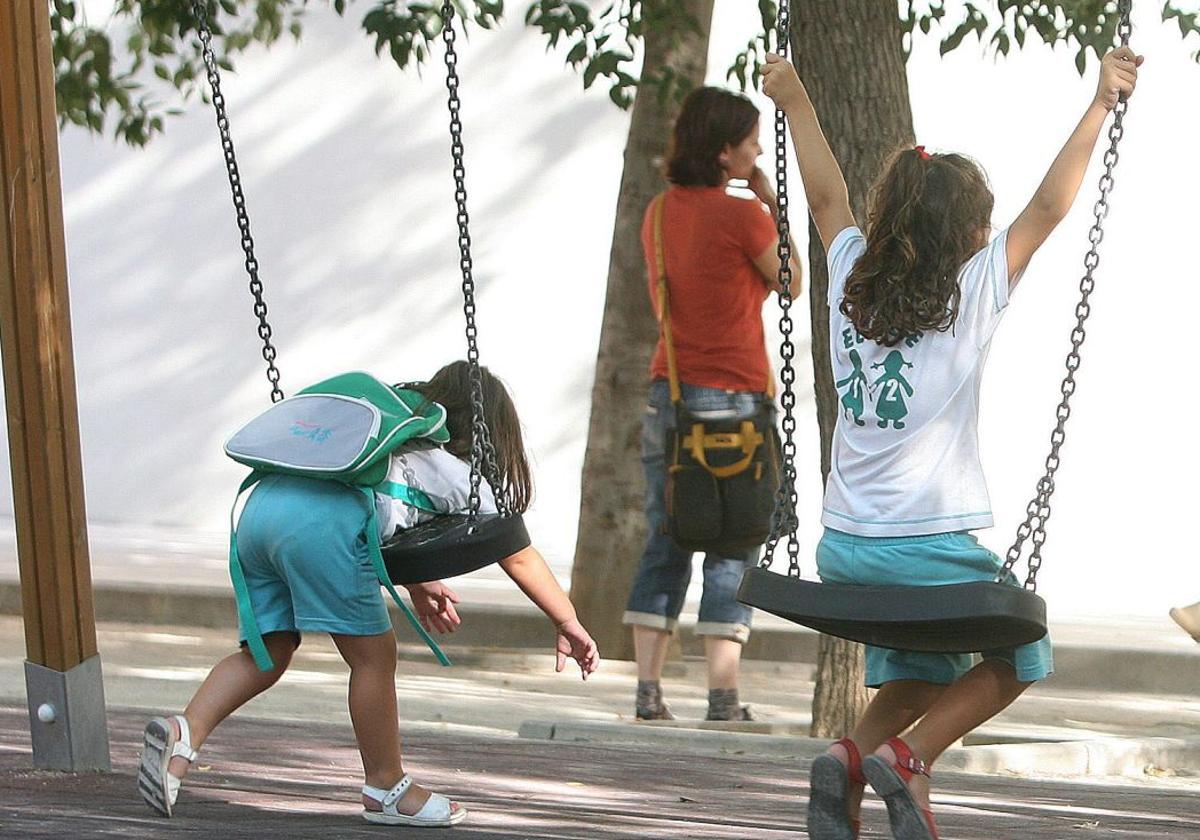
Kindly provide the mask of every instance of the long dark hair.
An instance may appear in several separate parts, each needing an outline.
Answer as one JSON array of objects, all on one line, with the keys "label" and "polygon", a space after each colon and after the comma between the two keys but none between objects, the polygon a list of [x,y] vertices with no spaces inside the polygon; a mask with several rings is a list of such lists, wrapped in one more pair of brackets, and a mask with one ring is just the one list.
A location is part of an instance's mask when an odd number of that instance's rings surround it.
[{"label": "long dark hair", "polygon": [[[512,398],[504,384],[485,367],[481,367],[485,416],[496,455],[499,487],[493,487],[494,492],[502,497],[511,512],[522,513],[527,509],[533,494],[532,476],[524,446],[519,419]],[[447,411],[447,428],[451,438],[445,449],[461,459],[469,461],[471,456],[473,419],[471,399],[470,364],[465,361],[455,361],[438,370],[429,381],[408,385],[428,399],[442,405]]]},{"label": "long dark hair", "polygon": [[972,159],[956,154],[929,154],[920,149],[904,149],[893,155],[870,193],[865,251],[848,276],[840,309],[863,337],[888,346],[929,330],[945,331],[954,326],[961,297],[957,275],[968,258],[986,244],[994,198],[982,169]]},{"label": "long dark hair", "polygon": [[726,180],[718,158],[726,146],[740,144],[753,130],[759,118],[759,110],[744,96],[716,87],[701,87],[692,91],[685,99],[675,123],[668,153],[666,176],[671,183],[681,186],[719,186]]}]

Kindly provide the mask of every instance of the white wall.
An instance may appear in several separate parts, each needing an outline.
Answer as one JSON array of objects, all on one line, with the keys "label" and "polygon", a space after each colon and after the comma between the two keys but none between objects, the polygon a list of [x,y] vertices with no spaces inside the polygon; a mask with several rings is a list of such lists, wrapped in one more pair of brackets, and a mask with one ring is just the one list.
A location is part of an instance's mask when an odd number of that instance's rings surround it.
[{"label": "white wall", "polygon": [[[266,405],[268,393],[212,114],[197,102],[149,147],[136,152],[69,128],[61,139],[72,309],[89,520],[118,530],[164,526],[205,539],[222,530],[241,469],[219,453],[225,434]],[[438,64],[404,76],[375,55],[353,21],[313,12],[303,42],[249,55],[224,82],[286,391],[343,369],[365,368],[396,379],[422,377],[463,350],[446,111]],[[1048,545],[1043,589],[1057,613],[1157,613],[1170,603],[1200,598],[1195,550],[1181,539],[1200,459],[1192,440],[1189,383],[1194,357],[1187,314],[1199,306],[1195,258],[1199,66],[1150,4],[1139,4],[1135,45],[1148,56],[1130,113]],[[570,567],[589,400],[627,119],[599,89],[581,95],[578,80],[521,25],[515,8],[506,27],[459,42],[483,360],[510,382],[525,422],[540,490],[530,521],[538,543],[560,570]],[[932,39],[924,39],[908,65],[918,140],[933,149],[964,151],[980,160],[994,182],[998,228],[1013,220],[1085,107],[1094,87],[1094,66],[1081,81],[1068,51],[1035,47],[997,62],[970,42],[942,60]],[[1099,153],[1074,211],[1034,260],[992,349],[981,432],[998,525],[984,540],[1002,553],[1021,516],[1045,457],[1099,171]],[[818,536],[819,486],[809,367],[803,355],[799,391],[804,557]],[[753,4],[718,0],[711,60],[713,83],[756,26]],[[0,512],[11,515],[11,490],[4,486]],[[807,349],[808,330],[801,317],[797,337]]]}]

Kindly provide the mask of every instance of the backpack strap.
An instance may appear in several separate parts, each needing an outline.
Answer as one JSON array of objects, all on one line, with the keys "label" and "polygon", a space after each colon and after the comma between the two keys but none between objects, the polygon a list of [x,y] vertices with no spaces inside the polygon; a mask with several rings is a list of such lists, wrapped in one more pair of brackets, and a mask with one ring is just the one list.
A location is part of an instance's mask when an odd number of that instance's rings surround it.
[{"label": "backpack strap", "polygon": [[443,514],[447,512],[444,505],[439,507],[433,499],[425,492],[411,486],[385,480],[374,486],[374,491],[398,500],[414,508],[433,514]]},{"label": "backpack strap", "polygon": [[240,561],[237,545],[236,522],[235,518],[238,502],[243,494],[266,476],[257,470],[252,472],[240,485],[231,512],[229,564],[230,575],[235,594],[238,615],[248,648],[258,668],[265,672],[271,671],[274,665],[266,647],[254,615],[244,574]]},{"label": "backpack strap", "polygon": [[[236,520],[237,503],[243,494],[265,477],[264,473],[255,470],[240,484],[231,514],[229,565],[239,620],[246,639],[246,644],[258,668],[264,672],[272,671],[274,664],[267,649],[253,611],[237,547]],[[360,487],[368,504],[369,515],[366,527],[370,559],[379,581],[385,587],[410,624],[435,655],[441,665],[449,666],[451,662],[434,639],[424,628],[398,594],[388,575],[382,559],[373,489],[369,487]],[[426,495],[414,490],[416,494]]]},{"label": "backpack strap", "polygon": [[375,502],[375,493],[373,487],[359,487],[366,502],[369,512],[367,527],[368,549],[372,563],[379,581],[387,590],[410,624],[443,666],[450,666],[451,662],[434,639],[425,629],[409,608],[399,596],[388,574],[382,558]]}]

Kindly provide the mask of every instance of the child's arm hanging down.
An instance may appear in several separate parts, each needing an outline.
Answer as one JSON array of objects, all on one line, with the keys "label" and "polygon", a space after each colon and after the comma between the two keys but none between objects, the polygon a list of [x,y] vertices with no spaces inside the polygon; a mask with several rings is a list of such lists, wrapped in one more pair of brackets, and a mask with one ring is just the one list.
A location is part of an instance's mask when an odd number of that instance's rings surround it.
[{"label": "child's arm hanging down", "polygon": [[1110,111],[1115,107],[1120,97],[1131,95],[1136,84],[1137,70],[1144,60],[1127,46],[1109,52],[1102,60],[1097,91],[1081,120],[1054,161],[1030,202],[1008,230],[1007,255],[1009,276],[1014,284],[1033,254],[1066,215],[1075,199],[1101,130]]},{"label": "child's arm hanging down", "polygon": [[531,546],[499,562],[500,566],[518,586],[546,615],[556,627],[556,671],[563,671],[567,657],[573,658],[579,665],[584,679],[598,668],[600,659],[596,644],[578,620],[574,606],[560,586],[540,553]]},{"label": "child's arm hanging down", "polygon": [[791,64],[777,54],[768,54],[762,72],[764,92],[779,104],[787,116],[810,212],[827,251],[838,232],[857,224],[849,204],[848,191],[843,174],[828,144],[809,96]]}]

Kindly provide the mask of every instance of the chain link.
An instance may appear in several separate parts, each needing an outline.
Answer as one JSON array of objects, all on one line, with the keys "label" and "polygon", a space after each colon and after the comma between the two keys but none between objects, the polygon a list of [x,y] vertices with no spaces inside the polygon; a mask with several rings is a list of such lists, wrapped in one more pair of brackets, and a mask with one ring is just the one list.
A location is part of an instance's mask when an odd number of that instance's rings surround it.
[{"label": "chain link", "polygon": [[213,36],[205,0],[192,0],[192,8],[197,20],[203,58],[212,92],[212,98],[241,239],[241,246],[245,255],[245,268],[249,277],[249,288],[254,300],[253,311],[259,322],[257,332],[263,344],[262,355],[267,364],[267,377],[271,385],[271,400],[276,403],[285,397],[280,385],[280,373],[276,365],[277,352],[272,342],[273,331],[267,319],[267,308],[263,294],[263,285],[259,277],[259,266],[255,256],[245,198],[230,131],[230,124],[221,88],[219,67],[212,45]]},{"label": "chain link", "polygon": [[[1095,288],[1094,272],[1100,261],[1098,248],[1104,236],[1103,222],[1109,211],[1109,196],[1114,184],[1113,173],[1119,159],[1118,145],[1123,135],[1123,122],[1129,104],[1123,97],[1113,109],[1114,119],[1108,133],[1110,144],[1103,158],[1105,170],[1099,181],[1100,197],[1093,207],[1094,222],[1088,236],[1091,246],[1084,259],[1085,273],[1080,282],[1081,298],[1075,309],[1076,324],[1071,334],[1071,348],[1065,363],[1067,371],[1060,388],[1062,398],[1056,411],[1057,423],[1050,437],[1050,451],[1045,462],[1045,471],[1037,484],[1035,494],[1027,507],[1025,520],[1018,527],[1015,541],[1009,549],[997,580],[1005,582],[1020,558],[1027,539],[1032,545],[1024,588],[1036,592],[1037,579],[1042,563],[1042,553],[1046,538],[1046,526],[1051,514],[1051,498],[1055,489],[1055,475],[1061,462],[1060,451],[1065,441],[1065,427],[1071,413],[1070,400],[1076,389],[1076,374],[1081,364],[1080,351],[1086,337],[1085,323],[1090,314],[1090,297]],[[1130,13],[1132,0],[1122,0],[1119,4],[1120,18],[1117,31],[1122,46],[1127,46],[1131,32]]]},{"label": "chain link", "polygon": [[[792,340],[793,322],[790,311],[793,303],[791,261],[792,251],[788,211],[786,117],[781,108],[775,110],[775,160],[778,210],[777,214],[779,274],[781,316],[779,326],[783,339],[781,347],[783,366],[780,373],[783,389],[780,400],[783,411],[782,425],[783,434],[780,485],[776,494],[771,533],[766,543],[760,566],[770,568],[777,545],[786,533],[790,577],[800,577],[795,456],[796,452],[795,434],[797,426],[794,412],[796,401],[794,387],[796,376],[794,364],[795,346]],[[781,0],[777,17],[776,52],[785,58],[788,54],[790,21],[790,0]]]},{"label": "chain link", "polygon": [[460,113],[459,78],[457,71],[456,35],[453,26],[455,11],[452,0],[444,0],[442,8],[442,33],[445,46],[446,83],[450,118],[451,149],[457,211],[458,239],[462,277],[463,309],[465,316],[472,412],[472,435],[469,515],[473,521],[479,513],[481,481],[486,477],[494,492],[498,513],[508,516],[508,509],[500,483],[495,450],[485,416],[484,394],[477,339],[475,292],[465,177],[464,150]]}]

